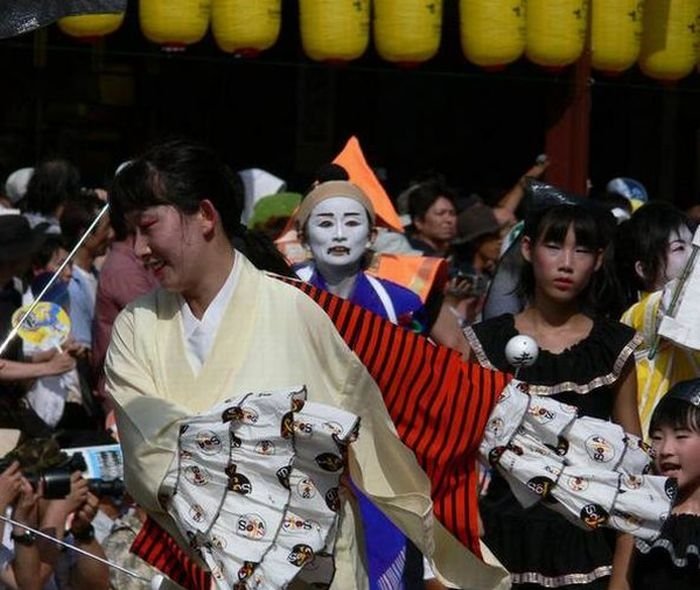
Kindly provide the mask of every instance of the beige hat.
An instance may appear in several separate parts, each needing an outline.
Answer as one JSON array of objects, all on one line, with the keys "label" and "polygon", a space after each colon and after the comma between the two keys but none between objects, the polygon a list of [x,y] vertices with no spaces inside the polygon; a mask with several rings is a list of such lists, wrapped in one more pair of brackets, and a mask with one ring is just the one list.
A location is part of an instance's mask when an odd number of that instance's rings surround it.
[{"label": "beige hat", "polygon": [[367,210],[372,225],[375,225],[375,213],[374,208],[371,202],[364,192],[356,185],[347,181],[327,181],[317,185],[312,191],[310,191],[302,201],[297,212],[297,222],[299,228],[303,228],[313,209],[321,202],[330,198],[339,197],[344,197],[352,199],[358,202]]}]

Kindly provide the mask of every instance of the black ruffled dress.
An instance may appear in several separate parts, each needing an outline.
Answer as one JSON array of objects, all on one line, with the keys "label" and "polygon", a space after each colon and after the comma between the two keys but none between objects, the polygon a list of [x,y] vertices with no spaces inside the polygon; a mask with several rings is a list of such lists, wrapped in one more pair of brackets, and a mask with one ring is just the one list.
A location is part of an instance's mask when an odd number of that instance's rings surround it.
[{"label": "black ruffled dress", "polygon": [[672,514],[665,523],[660,537],[650,543],[637,539],[634,561],[634,572],[632,588],[636,590],[696,590],[700,589],[700,516],[689,514]]},{"label": "black ruffled dress", "polygon": [[[514,588],[607,588],[611,568],[616,533],[606,529],[587,531],[572,524],[559,514],[539,504],[527,509],[523,508],[514,496],[505,480],[495,472],[487,492],[479,505],[485,531],[484,542],[510,572]],[[614,401],[611,386],[618,379],[641,339],[632,328],[615,321],[596,319],[588,337],[558,355],[542,349],[534,366],[520,369],[517,378],[529,384],[530,394],[551,396],[558,401],[577,407],[580,415],[606,420],[610,418]],[[513,373],[505,357],[505,344],[517,333],[512,315],[505,314],[467,328],[465,332],[476,358],[483,366]]]}]

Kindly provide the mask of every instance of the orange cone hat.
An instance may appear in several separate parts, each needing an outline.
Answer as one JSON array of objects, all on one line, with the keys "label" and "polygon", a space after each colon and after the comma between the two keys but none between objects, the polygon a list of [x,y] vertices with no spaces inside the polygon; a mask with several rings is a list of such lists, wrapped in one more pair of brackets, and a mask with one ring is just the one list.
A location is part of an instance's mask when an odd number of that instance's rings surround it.
[{"label": "orange cone hat", "polygon": [[348,141],[343,149],[333,162],[341,166],[348,172],[350,181],[359,186],[370,199],[375,210],[378,224],[383,225],[395,231],[403,233],[403,228],[398,215],[389,197],[374,173],[366,161],[358,140],[354,135]]}]

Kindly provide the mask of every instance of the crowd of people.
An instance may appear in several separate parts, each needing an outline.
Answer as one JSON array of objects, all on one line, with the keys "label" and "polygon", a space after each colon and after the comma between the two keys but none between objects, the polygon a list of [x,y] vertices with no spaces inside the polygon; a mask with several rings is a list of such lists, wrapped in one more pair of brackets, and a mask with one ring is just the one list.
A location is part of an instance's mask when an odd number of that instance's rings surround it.
[{"label": "crowd of people", "polygon": [[[676,307],[691,268],[695,221],[667,201],[649,199],[643,187],[630,179],[615,179],[601,192],[575,196],[541,181],[550,162],[542,155],[513,186],[490,199],[455,191],[439,173],[422,175],[390,201],[363,158],[321,164],[310,187],[300,193],[289,193],[285,183],[261,170],[237,174],[206,146],[185,139],[160,142],[121,166],[106,187],[84,188],[75,165],[57,157],[8,175],[0,211],[0,336],[9,334],[19,313],[39,295],[70,317],[70,336],[46,343],[13,338],[0,359],[0,428],[8,437],[0,479],[0,510],[15,522],[2,525],[0,583],[9,588],[147,588],[158,571],[165,576],[160,587],[223,588],[333,587],[338,588],[630,588],[700,588],[700,353],[659,334],[661,319]],[[76,469],[61,498],[48,498],[39,473],[65,464],[65,449],[117,442],[122,446],[126,492],[100,496]],[[518,335],[532,339],[537,353],[519,365],[505,348]],[[86,555],[52,545],[25,525],[136,573],[132,576]]]}]

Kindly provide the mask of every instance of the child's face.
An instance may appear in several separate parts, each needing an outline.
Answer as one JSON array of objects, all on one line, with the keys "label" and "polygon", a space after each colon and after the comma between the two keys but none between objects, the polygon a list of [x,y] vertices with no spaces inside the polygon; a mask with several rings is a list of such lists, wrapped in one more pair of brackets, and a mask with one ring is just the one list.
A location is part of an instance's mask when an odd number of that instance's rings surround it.
[{"label": "child's face", "polygon": [[663,476],[676,478],[680,490],[700,486],[700,434],[688,428],[676,428],[672,426],[663,426],[654,430],[651,434],[653,448],[656,453],[655,463],[658,472]]},{"label": "child's face", "polygon": [[574,300],[585,290],[602,261],[602,253],[577,243],[574,228],[572,224],[568,229],[564,241],[560,242],[553,240],[539,239],[534,245],[528,236],[523,239],[522,250],[523,257],[532,264],[537,292],[545,295],[550,299],[554,301],[566,302]]}]

